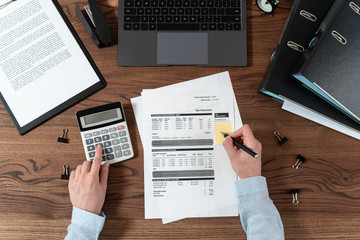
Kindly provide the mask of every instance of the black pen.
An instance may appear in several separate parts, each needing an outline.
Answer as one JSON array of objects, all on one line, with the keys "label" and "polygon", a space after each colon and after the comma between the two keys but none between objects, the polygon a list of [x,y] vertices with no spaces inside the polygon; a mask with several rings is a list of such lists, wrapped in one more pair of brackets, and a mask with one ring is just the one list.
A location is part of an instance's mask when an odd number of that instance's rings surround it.
[{"label": "black pen", "polygon": [[[239,142],[233,138],[232,137],[233,143],[234,145],[239,148],[243,150],[250,155],[255,158],[258,158],[258,154],[254,152],[244,145]],[[225,138],[230,135],[227,134],[222,132],[221,132],[220,132],[224,137]]]}]

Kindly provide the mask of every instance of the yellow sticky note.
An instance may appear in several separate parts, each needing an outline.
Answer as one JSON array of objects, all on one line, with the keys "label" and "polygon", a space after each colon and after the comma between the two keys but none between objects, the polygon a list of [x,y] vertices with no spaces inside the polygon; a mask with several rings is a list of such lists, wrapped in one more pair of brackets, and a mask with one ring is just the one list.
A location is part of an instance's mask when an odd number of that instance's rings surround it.
[{"label": "yellow sticky note", "polygon": [[221,132],[230,134],[231,132],[232,134],[232,124],[229,122],[225,122],[227,123],[215,123],[215,144],[217,145],[221,145],[225,139],[221,133]]}]

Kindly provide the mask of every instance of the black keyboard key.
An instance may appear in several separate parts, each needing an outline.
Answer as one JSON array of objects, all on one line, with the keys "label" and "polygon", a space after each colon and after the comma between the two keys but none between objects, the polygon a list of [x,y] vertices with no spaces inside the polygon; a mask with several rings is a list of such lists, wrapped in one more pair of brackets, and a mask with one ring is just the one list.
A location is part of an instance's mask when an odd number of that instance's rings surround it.
[{"label": "black keyboard key", "polygon": [[218,30],[221,31],[225,30],[225,25],[223,23],[219,23],[217,27]]},{"label": "black keyboard key", "polygon": [[145,8],[145,11],[144,11],[146,15],[152,15],[153,13],[153,9],[151,8]]},{"label": "black keyboard key", "polygon": [[161,14],[164,15],[168,15],[168,8],[161,8]]},{"label": "black keyboard key", "polygon": [[216,24],[214,23],[210,23],[209,26],[209,30],[213,31],[218,30],[216,28]]},{"label": "black keyboard key", "polygon": [[142,23],[147,23],[149,20],[148,16],[141,16],[140,19]]},{"label": "black keyboard key", "polygon": [[156,30],[156,23],[150,23],[149,26],[149,30],[153,31]]},{"label": "black keyboard key", "polygon": [[182,16],[181,18],[181,22],[187,23],[188,21],[189,23],[189,19],[188,16]]},{"label": "black keyboard key", "polygon": [[240,8],[226,8],[225,11],[226,15],[240,15]]},{"label": "black keyboard key", "polygon": [[140,30],[140,23],[134,23],[133,26],[133,30]]},{"label": "black keyboard key", "polygon": [[151,6],[154,7],[158,7],[159,3],[159,1],[157,0],[152,0],[151,2]]},{"label": "black keyboard key", "polygon": [[185,14],[191,16],[189,15],[193,15],[193,9],[191,8],[185,8]]},{"label": "black keyboard key", "polygon": [[177,23],[181,21],[181,17],[179,16],[174,16],[173,18],[173,22],[176,22]]},{"label": "black keyboard key", "polygon": [[172,22],[172,16],[165,16],[165,22],[170,23]]},{"label": "black keyboard key", "polygon": [[190,16],[189,18],[189,22],[193,22],[192,23],[196,22],[196,17],[194,16]]},{"label": "black keyboard key", "polygon": [[217,23],[221,22],[220,19],[221,21],[221,17],[219,16],[214,16],[213,19],[213,21]]},{"label": "black keyboard key", "polygon": [[234,30],[236,31],[240,31],[241,29],[241,24],[239,23],[235,23],[234,26]]},{"label": "black keyboard key", "polygon": [[183,7],[187,8],[191,7],[191,5],[190,0],[184,0],[183,3]]},{"label": "black keyboard key", "polygon": [[164,16],[157,16],[157,22],[161,23],[164,22]]},{"label": "black keyboard key", "polygon": [[199,24],[166,24],[159,24],[161,23],[157,24],[157,29],[160,30],[199,30],[200,28]]},{"label": "black keyboard key", "polygon": [[174,7],[175,5],[175,1],[173,0],[171,0],[167,2],[167,7]]},{"label": "black keyboard key", "polygon": [[222,1],[223,2],[222,0],[215,0],[215,6],[218,7],[223,7]]},{"label": "black keyboard key", "polygon": [[240,0],[232,0],[231,3],[231,7],[240,7]]},{"label": "black keyboard key", "polygon": [[199,16],[198,15],[197,20],[199,23],[203,23],[205,21],[205,17],[203,16]]},{"label": "black keyboard key", "polygon": [[209,23],[213,22],[213,16],[205,16],[205,22]]},{"label": "black keyboard key", "polygon": [[125,16],[124,18],[124,22],[128,23],[129,22],[140,22],[140,16]]},{"label": "black keyboard key", "polygon": [[127,15],[135,15],[136,13],[136,8],[125,8],[124,10],[124,14]]},{"label": "black keyboard key", "polygon": [[233,24],[231,23],[227,23],[226,26],[226,30],[229,30],[227,31],[232,30],[233,30]]},{"label": "black keyboard key", "polygon": [[223,2],[223,6],[226,7],[230,7],[231,5],[230,0],[224,0]]},{"label": "black keyboard key", "polygon": [[177,14],[180,15],[184,15],[185,9],[183,8],[177,8]]},{"label": "black keyboard key", "polygon": [[153,23],[156,22],[156,16],[150,16],[149,18],[149,22]]},{"label": "black keyboard key", "polygon": [[200,15],[201,13],[201,9],[199,8],[194,8],[193,10],[193,14],[196,15]]},{"label": "black keyboard key", "polygon": [[175,0],[175,7],[180,8],[178,7],[182,7],[182,0]]},{"label": "black keyboard key", "polygon": [[215,1],[208,1],[207,6],[210,7],[214,7],[215,5]]},{"label": "black keyboard key", "polygon": [[223,8],[216,8],[218,9],[214,8],[212,8],[216,11],[214,12],[217,12],[218,15],[225,15],[225,9]]},{"label": "black keyboard key", "polygon": [[206,1],[207,0],[200,0],[199,3],[199,7],[203,7],[202,8],[207,6]]},{"label": "black keyboard key", "polygon": [[124,30],[132,30],[132,24],[130,23],[125,23],[124,26]]},{"label": "black keyboard key", "polygon": [[142,7],[142,0],[135,0],[135,7]]},{"label": "black keyboard key", "polygon": [[208,15],[209,13],[209,9],[207,8],[201,8],[201,11],[202,15]]},{"label": "black keyboard key", "polygon": [[145,9],[143,8],[137,8],[137,13],[138,15],[142,15],[145,14]]},{"label": "black keyboard key", "polygon": [[160,13],[160,8],[154,8],[153,11],[154,16],[155,15],[159,15],[161,12]]},{"label": "black keyboard key", "polygon": [[202,23],[201,26],[201,30],[205,31],[208,30],[208,24],[206,23]]},{"label": "black keyboard key", "polygon": [[191,2],[191,6],[194,7],[198,7],[199,5],[198,0],[192,0]]},{"label": "black keyboard key", "polygon": [[176,13],[176,8],[169,8],[169,15],[175,15]]},{"label": "black keyboard key", "polygon": [[134,7],[134,0],[125,0],[124,5],[126,7]]},{"label": "black keyboard key", "polygon": [[[217,8],[210,8],[209,11],[210,15],[216,15],[217,14]],[[224,15],[220,13],[218,13],[221,15]],[[223,8],[218,8],[218,9],[222,9]]]},{"label": "black keyboard key", "polygon": [[143,6],[146,7],[150,7],[151,5],[150,4],[150,0],[144,0],[143,2]]},{"label": "black keyboard key", "polygon": [[240,17],[238,16],[222,16],[222,22],[227,23],[233,22],[234,23],[239,23],[240,21]]}]

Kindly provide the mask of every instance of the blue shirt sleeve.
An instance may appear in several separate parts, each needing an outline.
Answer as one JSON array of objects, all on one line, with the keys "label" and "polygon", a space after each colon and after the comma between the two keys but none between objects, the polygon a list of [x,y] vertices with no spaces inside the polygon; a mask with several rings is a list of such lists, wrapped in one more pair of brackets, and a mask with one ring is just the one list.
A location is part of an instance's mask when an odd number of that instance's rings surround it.
[{"label": "blue shirt sleeve", "polygon": [[64,240],[94,240],[98,239],[100,233],[103,227],[105,220],[106,216],[102,213],[98,215],[92,213],[75,207],[73,207],[71,224],[68,227],[68,233]]},{"label": "blue shirt sleeve", "polygon": [[265,177],[257,176],[237,181],[235,184],[236,186],[238,205],[238,209],[240,216],[240,218],[243,228],[247,235],[247,240],[273,239],[272,240],[284,239],[284,233],[283,226],[279,212],[269,197],[268,190]]}]

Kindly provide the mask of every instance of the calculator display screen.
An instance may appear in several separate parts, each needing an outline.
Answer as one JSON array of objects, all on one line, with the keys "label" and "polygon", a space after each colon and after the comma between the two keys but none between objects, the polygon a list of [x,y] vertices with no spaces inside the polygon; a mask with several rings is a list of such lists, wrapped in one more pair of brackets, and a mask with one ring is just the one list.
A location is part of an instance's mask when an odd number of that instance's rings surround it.
[{"label": "calculator display screen", "polygon": [[111,109],[111,110],[100,112],[92,114],[82,117],[82,122],[85,128],[93,126],[107,123],[112,122],[117,120],[121,120],[122,118],[121,111],[120,113],[119,109]]}]

